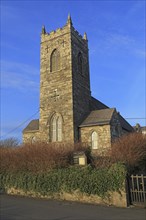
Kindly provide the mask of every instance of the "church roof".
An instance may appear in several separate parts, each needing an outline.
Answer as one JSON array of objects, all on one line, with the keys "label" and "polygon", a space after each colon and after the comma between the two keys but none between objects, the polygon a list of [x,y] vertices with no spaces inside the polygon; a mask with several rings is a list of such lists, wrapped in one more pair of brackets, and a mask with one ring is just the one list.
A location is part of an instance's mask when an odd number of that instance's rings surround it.
[{"label": "church roof", "polygon": [[115,108],[106,108],[108,109],[95,110],[90,112],[90,113],[87,117],[82,123],[80,126],[81,127],[91,126],[96,125],[101,125],[110,124],[111,119],[113,114],[115,110]]},{"label": "church roof", "polygon": [[134,129],[123,117],[119,114],[118,113],[119,118],[122,128],[128,131],[134,131]]},{"label": "church roof", "polygon": [[[89,115],[87,117],[82,123],[79,127],[93,126],[96,125],[103,125],[110,124],[113,114],[116,109],[114,108],[108,108],[104,109],[91,111]],[[128,131],[132,131],[134,130],[132,126],[119,114],[118,113],[119,120],[122,127],[124,129]]]},{"label": "church roof", "polygon": [[91,96],[90,105],[90,107],[91,111],[96,110],[105,109],[109,108],[109,107],[100,101]]},{"label": "church roof", "polygon": [[39,119],[34,119],[36,120],[32,120],[23,131],[23,132],[27,132],[39,130]]}]

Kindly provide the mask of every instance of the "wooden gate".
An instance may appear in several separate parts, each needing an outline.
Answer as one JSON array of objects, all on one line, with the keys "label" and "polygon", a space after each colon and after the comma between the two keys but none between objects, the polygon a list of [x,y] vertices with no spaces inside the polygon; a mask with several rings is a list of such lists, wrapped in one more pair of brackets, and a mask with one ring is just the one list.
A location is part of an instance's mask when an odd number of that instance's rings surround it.
[{"label": "wooden gate", "polygon": [[142,175],[131,175],[129,183],[130,192],[130,196],[131,204],[135,205],[139,205],[146,206],[146,176]]}]

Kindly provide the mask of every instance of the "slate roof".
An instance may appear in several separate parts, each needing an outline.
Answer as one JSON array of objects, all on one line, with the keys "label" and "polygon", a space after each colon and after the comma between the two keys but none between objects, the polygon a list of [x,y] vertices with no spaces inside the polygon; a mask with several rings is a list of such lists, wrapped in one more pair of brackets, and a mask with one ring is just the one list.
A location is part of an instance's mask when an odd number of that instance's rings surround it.
[{"label": "slate roof", "polygon": [[[79,127],[84,127],[98,125],[103,125],[110,124],[110,122],[112,118],[114,111],[116,111],[116,109],[114,108],[105,108],[107,109],[95,110],[90,112],[90,113],[86,118],[81,124]],[[119,120],[121,125],[124,130],[129,131],[134,131],[133,127],[118,113]]]},{"label": "slate roof", "polygon": [[39,119],[34,119],[36,120],[32,120],[23,131],[23,132],[27,132],[39,130]]},{"label": "slate roof", "polygon": [[82,123],[79,127],[83,127],[95,125],[101,125],[110,124],[110,122],[112,118],[112,116],[115,110],[115,108],[105,108],[107,109],[95,110],[90,112],[90,113]]},{"label": "slate roof", "polygon": [[128,131],[134,131],[134,128],[122,117],[119,113],[119,118],[122,128]]},{"label": "slate roof", "polygon": [[98,100],[93,97],[91,97],[90,104],[90,109],[91,111],[96,110],[106,109],[109,108],[109,107],[105,105],[105,104]]}]

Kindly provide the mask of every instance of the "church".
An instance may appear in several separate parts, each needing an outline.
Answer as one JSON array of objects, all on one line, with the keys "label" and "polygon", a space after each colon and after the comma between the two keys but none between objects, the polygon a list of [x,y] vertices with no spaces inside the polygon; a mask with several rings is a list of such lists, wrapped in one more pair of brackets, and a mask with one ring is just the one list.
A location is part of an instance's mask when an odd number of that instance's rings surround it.
[{"label": "church", "polygon": [[33,143],[37,141],[64,143],[74,143],[79,142],[88,143],[88,144],[94,152],[98,149],[104,149],[111,146],[112,141],[116,138],[128,132],[133,131],[133,127],[116,111],[116,108],[110,108],[98,100],[91,96],[89,67],[88,40],[85,32],[83,38],[73,26],[70,14],[65,25],[65,26],[49,33],[47,33],[45,27],[43,26],[41,34],[40,73],[40,119],[35,119],[31,121],[23,131],[23,143]]}]

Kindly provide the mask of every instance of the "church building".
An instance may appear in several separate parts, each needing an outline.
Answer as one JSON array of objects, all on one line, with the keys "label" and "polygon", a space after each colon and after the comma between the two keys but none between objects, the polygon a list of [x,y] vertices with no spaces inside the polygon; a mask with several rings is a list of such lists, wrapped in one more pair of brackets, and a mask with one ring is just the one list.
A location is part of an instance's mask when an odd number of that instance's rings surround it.
[{"label": "church building", "polygon": [[65,26],[49,33],[46,32],[45,27],[42,28],[41,39],[41,53],[40,61],[41,65],[40,70],[40,119],[32,120],[23,131],[23,141],[24,143],[40,141],[63,143],[67,142],[74,143],[79,141],[89,144],[93,150],[106,148],[111,146],[111,143],[114,138],[119,137],[125,133],[133,131],[133,127],[117,112],[115,108],[110,108],[93,97],[91,96],[89,66],[88,41],[86,32],[83,37],[74,29],[72,22],[70,15],[69,15]]}]

